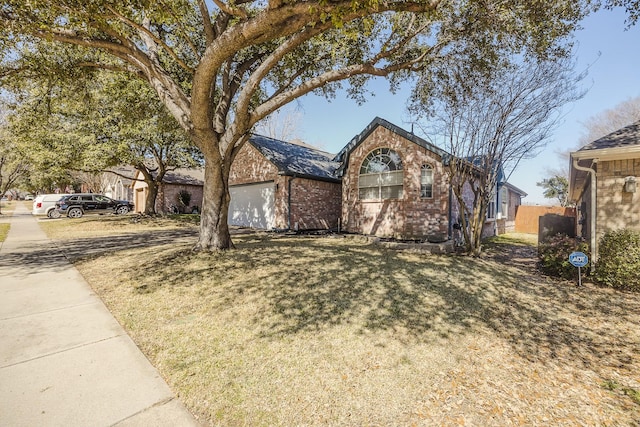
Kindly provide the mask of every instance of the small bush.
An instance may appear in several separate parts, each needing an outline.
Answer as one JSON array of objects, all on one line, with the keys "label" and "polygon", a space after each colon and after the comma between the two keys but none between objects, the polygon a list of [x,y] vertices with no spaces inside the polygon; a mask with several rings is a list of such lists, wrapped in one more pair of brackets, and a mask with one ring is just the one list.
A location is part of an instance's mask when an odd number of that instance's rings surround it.
[{"label": "small bush", "polygon": [[595,276],[595,280],[601,284],[619,289],[627,289],[640,291],[640,232],[626,229],[608,232],[600,239],[598,250],[599,258],[596,265]]},{"label": "small bush", "polygon": [[191,199],[191,194],[186,190],[182,190],[178,193],[177,197],[177,201],[182,207],[186,207],[189,206]]},{"label": "small bush", "polygon": [[[538,254],[541,261],[540,263],[543,270],[548,274],[568,279],[573,279],[577,277],[577,268],[572,265],[569,261],[569,255],[573,252],[577,251],[587,253],[589,248],[587,244],[576,239],[563,234],[558,234],[548,238],[539,244],[538,249]],[[587,272],[588,265],[583,268],[583,272]]]}]

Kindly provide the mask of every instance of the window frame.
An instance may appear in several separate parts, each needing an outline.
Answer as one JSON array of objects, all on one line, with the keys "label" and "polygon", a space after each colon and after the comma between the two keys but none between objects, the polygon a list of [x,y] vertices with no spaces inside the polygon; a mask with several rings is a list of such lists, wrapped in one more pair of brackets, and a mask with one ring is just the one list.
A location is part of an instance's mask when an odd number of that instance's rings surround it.
[{"label": "window frame", "polygon": [[[421,166],[420,171],[420,199],[433,199],[434,195],[433,186],[434,188],[434,175],[435,168],[430,164],[426,163]],[[425,177],[424,172],[426,171],[430,171],[430,183],[423,182]],[[428,195],[424,195],[426,190],[428,185]]]},{"label": "window frame", "polygon": [[402,160],[398,152],[388,147],[380,147],[371,151],[366,155],[361,164],[358,176],[358,200],[367,201],[394,200],[402,199],[404,195],[404,169],[402,164]]}]

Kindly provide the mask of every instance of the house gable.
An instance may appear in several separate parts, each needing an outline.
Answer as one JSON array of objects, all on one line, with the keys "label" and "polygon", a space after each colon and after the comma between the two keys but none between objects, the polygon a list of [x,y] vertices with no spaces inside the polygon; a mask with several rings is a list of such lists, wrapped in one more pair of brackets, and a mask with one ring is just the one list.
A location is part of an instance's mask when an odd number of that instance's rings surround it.
[{"label": "house gable", "polygon": [[[382,119],[376,118],[364,131],[350,142],[334,159],[343,161],[339,173],[342,177],[342,214],[343,228],[349,232],[407,239],[423,239],[437,235],[445,240],[448,234],[450,214],[449,207],[449,186],[442,160],[446,153],[442,150]],[[401,184],[401,190],[392,190],[390,197],[382,196],[384,188],[379,190],[380,197],[373,197],[362,192],[362,180],[369,179],[361,173],[363,165],[370,154],[378,151],[383,154],[393,152],[393,156],[399,157],[398,164],[402,166],[401,181],[394,184]],[[423,171],[427,171],[431,176],[431,186],[426,192],[422,182]]]},{"label": "house gable", "polygon": [[383,127],[391,132],[432,152],[441,158],[445,158],[449,156],[445,151],[417,136],[377,116],[362,132],[354,137],[334,158],[334,162],[341,163],[336,172],[337,176],[341,176],[349,163],[349,158],[352,152],[361,144],[368,139],[371,134],[379,127]]}]

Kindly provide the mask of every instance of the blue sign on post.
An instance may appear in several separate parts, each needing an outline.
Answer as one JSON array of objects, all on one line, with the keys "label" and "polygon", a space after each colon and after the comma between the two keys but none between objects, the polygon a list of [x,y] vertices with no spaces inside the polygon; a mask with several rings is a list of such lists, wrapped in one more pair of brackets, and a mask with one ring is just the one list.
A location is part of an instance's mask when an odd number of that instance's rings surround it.
[{"label": "blue sign on post", "polygon": [[587,266],[588,260],[587,255],[581,252],[574,252],[569,255],[569,262],[574,266],[578,268],[578,273],[579,279],[578,286],[581,286],[581,267]]},{"label": "blue sign on post", "polygon": [[573,266],[578,267],[582,267],[586,266],[588,262],[588,258],[587,255],[581,252],[574,252],[569,255],[569,261]]}]

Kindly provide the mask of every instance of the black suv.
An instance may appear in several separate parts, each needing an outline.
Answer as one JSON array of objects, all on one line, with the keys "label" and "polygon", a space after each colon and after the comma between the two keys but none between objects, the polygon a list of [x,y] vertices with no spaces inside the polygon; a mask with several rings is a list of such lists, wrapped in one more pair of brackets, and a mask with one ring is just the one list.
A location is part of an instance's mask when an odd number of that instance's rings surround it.
[{"label": "black suv", "polygon": [[127,201],[114,200],[103,195],[95,194],[73,194],[62,197],[56,204],[56,211],[71,218],[79,218],[86,214],[92,213],[103,214],[108,213],[125,214],[134,209],[133,204]]}]

